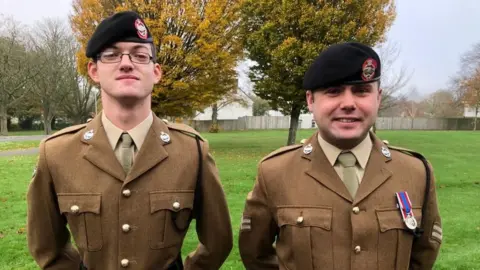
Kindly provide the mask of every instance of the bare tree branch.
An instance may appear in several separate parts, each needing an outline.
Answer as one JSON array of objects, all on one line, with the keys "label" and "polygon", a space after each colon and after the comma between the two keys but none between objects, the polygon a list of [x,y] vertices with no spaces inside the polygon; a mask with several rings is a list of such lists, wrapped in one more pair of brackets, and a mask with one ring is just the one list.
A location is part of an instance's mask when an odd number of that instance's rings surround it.
[{"label": "bare tree branch", "polygon": [[403,65],[399,70],[395,70],[394,67],[395,64],[398,60],[400,53],[400,49],[398,43],[394,42],[387,42],[378,47],[378,53],[382,62],[382,72],[381,87],[383,91],[382,94],[382,99],[380,108],[380,112],[395,105],[396,102],[400,100],[403,96],[401,93],[401,91],[406,85],[412,76],[413,72],[408,72],[407,68]]}]

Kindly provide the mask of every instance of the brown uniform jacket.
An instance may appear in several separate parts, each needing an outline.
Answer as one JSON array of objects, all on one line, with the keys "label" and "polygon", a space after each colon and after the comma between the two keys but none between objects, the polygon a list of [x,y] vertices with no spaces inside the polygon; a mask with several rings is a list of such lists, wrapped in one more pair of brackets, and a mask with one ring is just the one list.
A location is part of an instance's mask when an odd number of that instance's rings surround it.
[{"label": "brown uniform jacket", "polygon": [[[200,243],[197,249],[186,257],[184,269],[219,269],[231,250],[233,240],[230,218],[225,197],[214,161],[209,153],[209,147],[206,141],[200,141],[202,151],[201,186],[202,203],[194,206],[194,199],[199,159],[194,130],[185,125],[167,124],[155,117],[143,144],[136,157],[131,172],[127,176],[115,156],[102,125],[101,116],[86,124],[67,128],[41,142],[37,170],[28,190],[28,243],[31,254],[42,269],[79,269],[81,262],[89,269],[107,270],[112,269],[165,269],[172,264],[179,254],[190,220],[190,215],[195,215],[197,235]],[[68,225],[78,250],[70,243]]]},{"label": "brown uniform jacket", "polygon": [[[442,231],[435,189],[435,183],[432,172],[428,201],[423,214],[422,209],[426,186],[426,169],[421,160],[402,151],[390,150],[372,133],[373,146],[362,180],[354,200],[319,146],[316,133],[305,144],[286,147],[274,152],[262,160],[259,165],[257,178],[252,192],[248,195],[240,229],[239,246],[241,257],[247,270],[268,269],[301,270],[323,269],[354,270],[431,269],[436,259],[441,243]],[[397,207],[395,192],[407,191],[413,205],[414,215],[424,232],[420,238],[416,239],[404,223]]]}]

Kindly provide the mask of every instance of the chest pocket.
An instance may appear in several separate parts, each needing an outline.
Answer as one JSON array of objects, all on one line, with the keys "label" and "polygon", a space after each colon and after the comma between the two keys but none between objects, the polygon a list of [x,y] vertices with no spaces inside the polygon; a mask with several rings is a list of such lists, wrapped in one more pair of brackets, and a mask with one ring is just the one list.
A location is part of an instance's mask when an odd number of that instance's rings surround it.
[{"label": "chest pocket", "polygon": [[[379,226],[378,247],[377,246],[378,256],[379,269],[408,269],[413,241],[413,235],[403,221],[400,211],[396,208],[389,209],[380,209],[376,210],[376,214]],[[420,207],[412,207],[413,211],[419,227],[421,226],[422,210]]]},{"label": "chest pocket", "polygon": [[[291,270],[300,269],[304,270],[317,269],[331,269],[333,262],[333,256],[332,235],[331,231],[332,227],[332,207],[288,207],[279,207],[277,210],[277,218],[280,231],[277,243],[277,249],[285,255],[281,257],[287,258],[285,262],[287,268]],[[315,265],[320,263],[322,265]]]},{"label": "chest pocket", "polygon": [[150,192],[150,210],[152,218],[149,228],[150,247],[153,249],[160,249],[181,244],[184,238],[190,223],[192,214],[194,194],[194,190],[189,190],[185,191],[166,191]]},{"label": "chest pocket", "polygon": [[79,248],[86,249],[89,251],[97,251],[101,250],[103,243],[101,216],[101,194],[71,193],[62,193],[57,194],[60,211],[66,218],[76,244]]}]

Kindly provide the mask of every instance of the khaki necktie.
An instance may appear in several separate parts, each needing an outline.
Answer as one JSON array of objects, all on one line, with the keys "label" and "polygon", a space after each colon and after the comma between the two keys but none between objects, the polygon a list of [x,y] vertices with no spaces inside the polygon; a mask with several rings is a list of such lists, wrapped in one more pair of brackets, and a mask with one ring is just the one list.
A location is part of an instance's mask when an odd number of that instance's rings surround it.
[{"label": "khaki necktie", "polygon": [[119,154],[120,162],[124,170],[127,175],[130,170],[132,164],[133,154],[133,150],[131,146],[132,146],[133,141],[130,135],[129,134],[124,132],[121,136],[121,143],[119,151]]},{"label": "khaki necktie", "polygon": [[354,198],[358,188],[358,180],[357,178],[355,165],[356,163],[356,158],[354,154],[350,152],[344,152],[339,155],[338,158],[339,163],[342,165],[343,169],[343,180],[348,190],[352,196],[352,198]]}]

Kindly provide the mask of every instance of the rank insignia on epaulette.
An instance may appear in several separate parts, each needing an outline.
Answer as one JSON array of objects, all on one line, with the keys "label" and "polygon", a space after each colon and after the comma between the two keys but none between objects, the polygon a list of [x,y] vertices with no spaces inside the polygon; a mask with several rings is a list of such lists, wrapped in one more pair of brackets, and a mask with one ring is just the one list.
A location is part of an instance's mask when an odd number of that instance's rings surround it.
[{"label": "rank insignia on epaulette", "polygon": [[401,191],[403,192],[399,192],[395,193],[396,195],[399,210],[400,210],[403,220],[407,228],[411,230],[415,230],[417,227],[417,222],[414,215],[411,202],[407,192],[405,191]]}]

